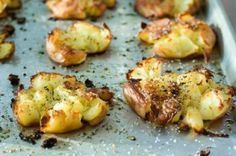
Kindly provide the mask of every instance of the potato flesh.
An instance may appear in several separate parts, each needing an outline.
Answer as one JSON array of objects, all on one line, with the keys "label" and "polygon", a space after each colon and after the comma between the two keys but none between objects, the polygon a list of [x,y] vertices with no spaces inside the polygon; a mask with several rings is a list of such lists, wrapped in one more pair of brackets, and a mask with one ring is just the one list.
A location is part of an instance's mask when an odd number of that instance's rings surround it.
[{"label": "potato flesh", "polygon": [[64,19],[85,19],[88,17],[98,17],[103,15],[103,14],[106,10],[106,8],[111,8],[115,6],[116,0],[47,0],[47,2],[46,3],[50,10],[52,11],[55,18]]},{"label": "potato flesh", "polygon": [[[86,121],[95,125],[102,121],[105,117],[106,113],[108,110],[108,104],[104,101],[100,99],[97,95],[93,93],[87,92],[85,87],[81,82],[77,81],[75,77],[65,77],[61,75],[57,74],[44,73],[40,73],[32,78],[32,86],[28,89],[19,91],[14,106],[14,113],[19,123],[24,126],[29,126],[36,125],[40,124],[40,130],[45,133],[63,133],[74,130],[78,129],[83,126],[82,119]],[[65,86],[65,83],[69,83],[73,86],[77,85],[77,89],[73,90]],[[99,114],[103,111],[103,115]],[[96,122],[93,121],[95,118]]]},{"label": "potato flesh", "polygon": [[15,49],[15,47],[14,43],[10,42],[5,42],[5,39],[9,36],[5,33],[0,33],[0,61],[3,60],[3,61],[9,58],[10,58],[10,56],[14,53]]},{"label": "potato flesh", "polygon": [[104,27],[106,28],[102,28],[86,22],[78,22],[70,26],[67,30],[63,30],[56,28],[49,35],[46,42],[46,49],[49,56],[53,61],[64,66],[78,65],[85,61],[88,53],[89,54],[100,53],[106,51],[110,44],[112,39],[112,35],[109,29],[105,24]]},{"label": "potato flesh", "polygon": [[189,12],[189,11],[192,5],[193,6],[194,6],[195,0],[174,0],[175,6],[173,12],[174,15],[178,15],[177,14]]},{"label": "potato flesh", "polygon": [[[181,122],[187,125],[191,128],[200,133],[204,128],[204,121],[212,120],[216,120],[225,115],[229,110],[232,104],[232,96],[229,88],[218,84],[211,79],[208,75],[203,73],[199,71],[191,71],[184,74],[169,73],[162,75],[161,74],[157,75],[151,79],[147,78],[146,75],[140,75],[137,77],[136,70],[150,70],[161,71],[161,69],[152,69],[151,67],[155,61],[161,63],[162,61],[152,57],[152,63],[146,60],[139,62],[138,65],[142,64],[142,66],[138,66],[133,69],[129,74],[128,78],[134,79],[136,78],[140,80],[139,82],[141,89],[145,91],[146,95],[150,90],[145,86],[150,85],[154,87],[159,96],[165,96],[166,92],[162,92],[163,89],[168,91],[168,83],[176,83],[179,88],[179,92],[177,97],[180,101],[182,106],[178,113],[174,116],[171,122]],[[180,116],[182,116],[184,120],[180,120]],[[155,83],[156,84],[152,84],[154,79]],[[157,67],[161,68],[161,64]],[[145,71],[148,73],[149,71]]]},{"label": "potato flesh", "polygon": [[9,58],[10,54],[11,55],[14,50],[14,45],[11,43],[0,43],[0,60],[7,58]]},{"label": "potato flesh", "polygon": [[155,21],[150,24],[141,31],[139,32],[138,36],[140,40],[144,42],[149,44],[154,45],[154,52],[158,55],[165,58],[185,58],[195,56],[203,55],[207,60],[210,55],[215,44],[216,37],[212,29],[205,23],[196,19],[190,15],[186,14],[187,15],[181,15],[176,18],[176,21],[171,21],[168,19],[164,19]]},{"label": "potato flesh", "polygon": [[157,18],[167,16],[175,16],[179,14],[189,13],[191,14],[197,12],[200,7],[200,0],[136,0],[135,9],[143,16],[149,18]]},{"label": "potato flesh", "polygon": [[87,53],[95,53],[104,51],[109,45],[110,43],[110,38],[109,40],[110,32],[106,29],[101,29],[92,25],[90,25],[86,23],[81,22],[81,23],[76,24],[64,33],[64,35],[62,35],[61,41],[65,43],[64,44],[74,49],[85,51]]},{"label": "potato flesh", "polygon": [[131,73],[133,74],[129,75],[128,73],[128,78],[131,79],[144,79],[148,80],[157,78],[161,73],[161,70],[162,62],[156,61],[155,57],[150,59],[146,59],[148,60],[142,62],[142,63],[138,65],[138,67],[134,69]]}]

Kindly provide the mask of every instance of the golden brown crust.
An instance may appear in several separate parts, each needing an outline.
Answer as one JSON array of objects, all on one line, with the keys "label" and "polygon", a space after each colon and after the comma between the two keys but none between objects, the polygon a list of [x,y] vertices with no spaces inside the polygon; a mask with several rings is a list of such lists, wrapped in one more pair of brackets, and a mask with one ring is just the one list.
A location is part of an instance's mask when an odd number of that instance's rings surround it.
[{"label": "golden brown crust", "polygon": [[[124,96],[128,104],[141,118],[146,119],[158,125],[165,125],[176,122],[186,125],[198,132],[202,132],[204,128],[204,121],[209,121],[216,120],[222,117],[230,110],[232,103],[232,99],[235,94],[235,90],[230,87],[218,84],[212,80],[213,74],[211,71],[203,67],[198,67],[184,74],[168,73],[162,74],[156,71],[161,71],[161,65],[154,64],[159,60],[155,58],[149,58],[149,59],[138,62],[136,67],[128,72],[127,81],[123,87]],[[159,61],[159,63],[163,63],[163,61]],[[152,78],[149,78],[151,74]],[[143,74],[136,74],[141,73]]]},{"label": "golden brown crust", "polygon": [[166,19],[162,19],[154,21],[146,26],[143,30],[139,32],[138,36],[141,41],[149,44],[154,45],[154,52],[158,55],[164,58],[191,58],[197,56],[203,55],[206,61],[208,61],[210,57],[216,42],[216,36],[212,29],[204,22],[200,20],[196,19],[192,16],[188,14],[184,14],[177,16],[175,20]]},{"label": "golden brown crust", "polygon": [[116,0],[59,0],[47,0],[46,3],[46,4],[53,14],[53,17],[59,19],[85,19],[91,17],[99,17],[103,15],[107,8],[112,8],[115,6],[116,2]]},{"label": "golden brown crust", "polygon": [[193,14],[199,10],[201,6],[201,0],[188,0],[188,2],[186,2],[175,0],[136,0],[135,3],[135,9],[138,13],[144,17],[149,18],[154,18],[156,19],[162,17],[171,16],[173,17],[179,14],[187,13],[192,14]]},{"label": "golden brown crust", "polygon": [[46,42],[46,48],[49,58],[56,63],[65,66],[77,65],[82,63],[86,60],[87,54],[91,54],[104,52],[109,46],[111,42],[112,38],[112,35],[110,30],[106,24],[104,24],[104,28],[99,27],[86,22],[78,22],[70,26],[67,30],[63,30],[56,28],[48,35]]}]

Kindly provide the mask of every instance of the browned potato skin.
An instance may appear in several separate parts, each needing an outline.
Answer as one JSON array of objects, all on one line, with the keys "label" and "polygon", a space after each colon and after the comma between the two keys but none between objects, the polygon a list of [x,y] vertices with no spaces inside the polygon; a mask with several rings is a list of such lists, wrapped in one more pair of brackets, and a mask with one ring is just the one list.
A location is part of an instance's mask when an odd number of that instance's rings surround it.
[{"label": "browned potato skin", "polygon": [[150,103],[145,99],[145,95],[142,94],[137,87],[136,83],[138,83],[134,80],[133,82],[132,80],[124,84],[123,89],[124,96],[127,102],[132,109],[141,117],[145,119],[146,117],[147,112],[149,112],[150,108]]},{"label": "browned potato skin", "polygon": [[[86,59],[87,55],[84,51],[80,50],[79,51],[71,48],[67,46],[64,46],[60,43],[58,43],[58,36],[61,31],[60,29],[56,28],[50,33],[47,39],[46,50],[47,48],[47,53],[52,61],[63,66],[69,66],[71,65],[83,63]],[[58,57],[59,56],[61,57]]]},{"label": "browned potato skin", "polygon": [[82,20],[87,18],[90,17],[99,17],[103,15],[107,8],[112,8],[115,6],[116,2],[116,0],[89,0],[89,6],[86,6],[86,1],[84,0],[59,0],[61,1],[55,0],[47,0],[46,3],[46,4],[53,14],[53,17],[59,19],[65,19],[63,20],[70,19],[78,19]]},{"label": "browned potato skin", "polygon": [[[147,25],[143,26],[143,30],[139,32],[138,36],[141,41],[151,45],[155,44],[154,45],[154,52],[158,55],[164,58],[180,58],[178,59],[185,58],[190,58],[195,57],[203,54],[206,62],[208,61],[210,57],[216,42],[216,36],[213,30],[203,21],[196,19],[192,16],[188,14],[183,14],[176,17],[175,21],[167,18],[162,19],[154,21],[151,23]],[[173,31],[172,27],[176,25],[179,25],[184,28],[186,28],[194,32],[199,32],[201,39],[202,37],[206,46],[204,48],[201,53],[197,52],[193,55],[183,56],[178,56],[174,54],[173,55],[169,55],[163,48],[164,47],[156,46],[155,43],[157,42],[162,38],[166,37],[169,34]]]},{"label": "browned potato skin", "polygon": [[201,5],[201,1],[199,0],[195,0],[193,5],[191,5],[188,9],[183,12],[175,13],[174,11],[175,5],[173,1],[173,0],[136,0],[135,3],[135,10],[141,15],[146,18],[154,18],[154,19],[162,17],[171,16],[177,16],[175,15],[182,13],[180,14],[187,13],[192,14],[198,11]]},{"label": "browned potato skin", "polygon": [[[63,42],[59,40],[61,32],[62,34],[63,32],[64,31],[58,28],[55,28],[48,36],[46,40],[46,50],[49,57],[52,61],[60,65],[64,66],[68,66],[77,65],[82,63],[86,60],[87,56],[90,52],[85,52],[85,50],[80,50],[74,49],[71,47],[67,45],[63,44]],[[103,29],[109,31],[109,35],[106,39],[111,41],[112,40],[112,36],[111,32],[109,28],[106,24],[104,24],[104,28],[85,22],[79,22],[82,23],[84,25],[88,25],[88,27],[92,27],[94,31],[99,31],[99,29]],[[110,44],[108,44],[105,48],[100,51],[95,52],[97,53],[99,53],[103,52],[108,48]]]}]

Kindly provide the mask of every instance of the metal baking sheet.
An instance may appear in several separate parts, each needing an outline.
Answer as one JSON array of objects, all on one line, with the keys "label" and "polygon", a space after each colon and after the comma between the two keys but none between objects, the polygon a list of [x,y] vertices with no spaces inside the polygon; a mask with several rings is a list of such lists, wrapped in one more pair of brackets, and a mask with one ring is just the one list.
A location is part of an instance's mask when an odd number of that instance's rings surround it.
[{"label": "metal baking sheet", "polygon": [[[75,67],[65,68],[56,65],[50,61],[45,53],[45,38],[50,31],[55,27],[65,28],[75,21],[58,21],[48,20],[51,15],[41,0],[23,0],[24,4],[22,10],[16,11],[16,15],[20,17],[26,17],[27,21],[24,25],[20,25],[9,19],[0,21],[0,26],[7,24],[11,24],[15,26],[17,32],[9,39],[16,43],[16,52],[14,56],[11,60],[0,65],[0,155],[38,155],[42,154],[59,155],[148,155],[167,155],[174,156],[193,155],[201,149],[210,148],[211,154],[229,156],[236,155],[236,129],[235,124],[229,127],[225,122],[220,122],[216,128],[217,132],[224,132],[229,134],[230,138],[213,138],[205,136],[194,136],[187,133],[178,133],[175,126],[165,128],[155,127],[151,124],[142,120],[125,104],[121,89],[122,85],[125,81],[125,73],[138,61],[145,57],[152,56],[151,48],[140,44],[136,37],[137,32],[140,30],[140,25],[141,21],[148,21],[137,15],[133,8],[133,0],[118,0],[118,6],[113,10],[107,11],[104,17],[92,22],[98,24],[107,23],[112,31],[114,38],[109,50],[103,54],[95,56],[90,56],[84,64]],[[96,127],[90,127],[67,134],[61,135],[43,135],[43,139],[39,140],[36,145],[32,145],[19,139],[19,133],[23,131],[27,132],[32,130],[32,128],[23,128],[16,123],[10,107],[11,100],[14,96],[12,92],[15,90],[10,84],[7,79],[10,73],[19,75],[22,84],[29,85],[30,76],[40,71],[57,72],[65,74],[72,74],[77,76],[81,80],[88,78],[94,81],[95,85],[99,87],[104,85],[108,86],[114,91],[115,95],[114,103],[105,121]],[[236,85],[236,78],[234,75],[236,72],[236,55],[235,51],[236,47],[233,29],[228,21],[220,0],[208,0],[206,8],[203,13],[198,16],[204,19],[216,30],[218,37],[218,42],[213,55],[209,64],[204,64],[202,59],[186,60],[185,61],[175,60],[167,62],[167,68],[183,72],[191,68],[197,64],[203,64],[215,72],[217,81]],[[58,145],[51,149],[45,150],[40,147],[42,140],[53,136],[58,138]],[[236,113],[231,113],[232,119]]]}]

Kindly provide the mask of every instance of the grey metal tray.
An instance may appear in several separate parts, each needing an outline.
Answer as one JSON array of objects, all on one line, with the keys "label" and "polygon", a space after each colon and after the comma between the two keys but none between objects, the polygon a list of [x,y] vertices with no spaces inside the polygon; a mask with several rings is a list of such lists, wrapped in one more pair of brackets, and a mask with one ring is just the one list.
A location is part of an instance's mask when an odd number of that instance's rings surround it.
[{"label": "grey metal tray", "polygon": [[[11,24],[15,26],[17,32],[9,39],[16,42],[16,52],[11,61],[1,64],[0,65],[0,155],[42,155],[46,154],[55,155],[130,155],[193,155],[199,150],[209,147],[212,155],[236,155],[236,126],[232,125],[231,132],[225,122],[220,122],[216,128],[217,132],[224,132],[229,133],[230,138],[213,138],[205,136],[194,136],[184,133],[177,132],[175,126],[164,128],[155,127],[151,124],[142,120],[125,104],[122,93],[121,87],[125,80],[125,73],[139,61],[143,57],[152,56],[151,49],[140,44],[136,37],[136,35],[140,28],[141,21],[147,21],[135,13],[132,6],[133,0],[119,0],[116,9],[107,12],[104,16],[93,23],[101,24],[105,22],[109,25],[114,36],[114,39],[110,48],[106,53],[100,55],[88,57],[87,61],[83,64],[72,68],[63,68],[52,63],[43,52],[45,51],[45,38],[50,31],[55,27],[60,27],[64,28],[75,21],[56,21],[48,20],[50,13],[42,2],[38,0],[23,0],[24,4],[23,8],[17,12],[17,16],[23,16],[27,18],[27,22],[23,25],[19,25],[15,21],[7,20],[1,20],[0,25]],[[13,73],[20,76],[22,84],[28,85],[30,76],[40,71],[45,71],[56,72],[75,75],[82,80],[88,78],[94,81],[97,86],[108,85],[115,93],[115,98],[113,106],[106,119],[98,126],[93,128],[89,127],[69,134],[61,135],[56,135],[59,141],[58,145],[49,150],[42,149],[40,146],[42,138],[35,146],[24,142],[18,137],[20,131],[30,131],[31,129],[24,129],[15,122],[10,106],[11,100],[14,96],[12,92],[15,88],[11,86],[7,79],[9,74]],[[218,43],[213,56],[209,64],[204,64],[201,58],[187,61],[174,60],[167,63],[167,67],[173,70],[181,68],[184,71],[191,69],[193,65],[202,64],[211,69],[216,73],[216,80],[227,83],[236,85],[236,78],[234,75],[236,72],[236,47],[234,33],[223,9],[220,0],[208,0],[207,9],[199,17],[205,19],[209,24],[213,26],[218,35]],[[44,139],[55,135],[43,135]],[[232,119],[236,113],[231,113]]]}]

